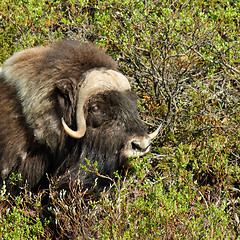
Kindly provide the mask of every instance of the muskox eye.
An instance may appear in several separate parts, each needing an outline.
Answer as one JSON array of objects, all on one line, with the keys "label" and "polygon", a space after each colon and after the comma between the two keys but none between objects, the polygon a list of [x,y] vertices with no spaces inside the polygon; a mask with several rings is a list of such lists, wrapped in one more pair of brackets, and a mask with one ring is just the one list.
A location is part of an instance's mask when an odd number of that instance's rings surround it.
[{"label": "muskox eye", "polygon": [[99,107],[95,104],[91,106],[91,111],[94,112],[98,112],[99,111]]},{"label": "muskox eye", "polygon": [[99,110],[98,109],[98,106],[93,106],[92,110],[95,111]]}]

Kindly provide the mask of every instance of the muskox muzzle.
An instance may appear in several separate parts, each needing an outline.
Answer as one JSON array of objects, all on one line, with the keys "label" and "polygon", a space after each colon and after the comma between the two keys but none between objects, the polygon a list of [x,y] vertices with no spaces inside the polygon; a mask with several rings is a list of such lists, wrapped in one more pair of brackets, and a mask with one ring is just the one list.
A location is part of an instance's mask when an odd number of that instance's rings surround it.
[{"label": "muskox muzzle", "polygon": [[139,137],[134,137],[129,140],[126,145],[124,151],[125,156],[128,157],[137,157],[142,156],[146,154],[150,151],[152,142],[156,137],[160,131],[162,126],[162,123],[154,132],[148,135]]}]

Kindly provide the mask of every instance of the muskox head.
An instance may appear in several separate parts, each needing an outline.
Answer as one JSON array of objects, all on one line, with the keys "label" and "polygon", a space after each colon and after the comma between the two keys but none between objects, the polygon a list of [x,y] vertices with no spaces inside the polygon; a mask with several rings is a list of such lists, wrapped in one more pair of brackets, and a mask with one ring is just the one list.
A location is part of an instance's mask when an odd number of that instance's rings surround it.
[{"label": "muskox head", "polygon": [[[32,181],[31,185],[35,188],[40,186],[47,173],[59,178],[60,185],[65,187],[74,182],[77,177],[81,179],[85,188],[89,189],[95,186],[98,192],[110,182],[101,176],[105,176],[109,179],[114,177],[114,172],[127,168],[127,159],[131,156],[135,157],[144,155],[149,152],[151,143],[158,133],[160,128],[148,135],[144,122],[139,118],[137,99],[135,92],[131,88],[128,80],[124,75],[117,71],[115,62],[101,50],[90,44],[80,44],[76,41],[66,41],[48,47],[40,47],[27,50],[14,55],[6,61],[2,68],[1,77],[4,82],[15,89],[24,119],[24,127],[19,125],[19,131],[28,136],[24,139],[25,143],[20,146],[17,141],[10,140],[16,145],[15,149],[24,153],[24,160],[22,157],[18,168],[11,166],[7,169],[15,169],[20,171],[27,181]],[[86,159],[92,164],[97,163],[98,174],[91,171],[84,172],[79,165],[86,165]],[[40,163],[37,170],[32,166],[33,162]],[[2,163],[7,159],[1,159]],[[13,118],[8,121],[15,121]],[[15,163],[19,161],[19,156]]]},{"label": "muskox head", "polygon": [[[78,139],[73,151],[75,158],[71,155],[66,162],[67,165],[63,164],[63,170],[67,169],[70,171],[63,173],[60,167],[59,169],[61,178],[60,182],[62,186],[64,182],[68,183],[69,174],[73,180],[79,171],[79,164],[85,164],[83,160],[88,159],[92,165],[95,161],[98,163],[97,167],[99,176],[92,172],[91,165],[89,172],[85,173],[81,172],[80,177],[83,180],[85,188],[90,188],[96,183],[98,192],[109,183],[109,179],[103,177],[109,177],[113,179],[115,170],[120,170],[127,169],[127,161],[129,157],[135,157],[142,156],[149,152],[152,140],[156,137],[160,129],[160,127],[154,132],[150,134],[147,133],[145,124],[140,118],[138,112],[138,107],[136,94],[131,89],[128,79],[123,75],[116,71],[102,68],[100,69],[94,69],[89,71],[84,74],[84,81],[81,85],[78,92],[78,98],[76,108],[76,122],[77,130],[71,130],[62,117],[62,123],[65,130],[68,135],[73,138]],[[75,159],[74,163],[70,163],[71,159]],[[95,182],[97,177],[98,183]]]}]

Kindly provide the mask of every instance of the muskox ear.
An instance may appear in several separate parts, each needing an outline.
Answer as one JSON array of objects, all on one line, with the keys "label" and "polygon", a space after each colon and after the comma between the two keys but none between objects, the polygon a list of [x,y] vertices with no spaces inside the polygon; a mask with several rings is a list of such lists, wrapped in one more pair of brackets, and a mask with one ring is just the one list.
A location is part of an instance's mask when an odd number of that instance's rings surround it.
[{"label": "muskox ear", "polygon": [[56,87],[58,95],[66,100],[68,100],[72,103],[76,102],[75,101],[74,96],[76,96],[76,85],[73,79],[61,79],[56,82]]}]

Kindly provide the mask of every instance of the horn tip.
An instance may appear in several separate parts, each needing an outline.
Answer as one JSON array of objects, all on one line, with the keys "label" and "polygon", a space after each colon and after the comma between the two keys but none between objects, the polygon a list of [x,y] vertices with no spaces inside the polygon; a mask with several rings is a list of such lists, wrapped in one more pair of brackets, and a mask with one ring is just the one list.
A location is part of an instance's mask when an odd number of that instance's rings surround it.
[{"label": "horn tip", "polygon": [[150,139],[152,140],[156,138],[160,131],[162,127],[162,122],[159,126],[153,133],[149,134]]},{"label": "horn tip", "polygon": [[74,138],[78,139],[82,137],[83,137],[83,136],[85,132],[83,133],[79,131],[74,131],[68,127],[68,126],[65,121],[63,117],[61,119],[63,127],[66,133],[70,136]]}]

